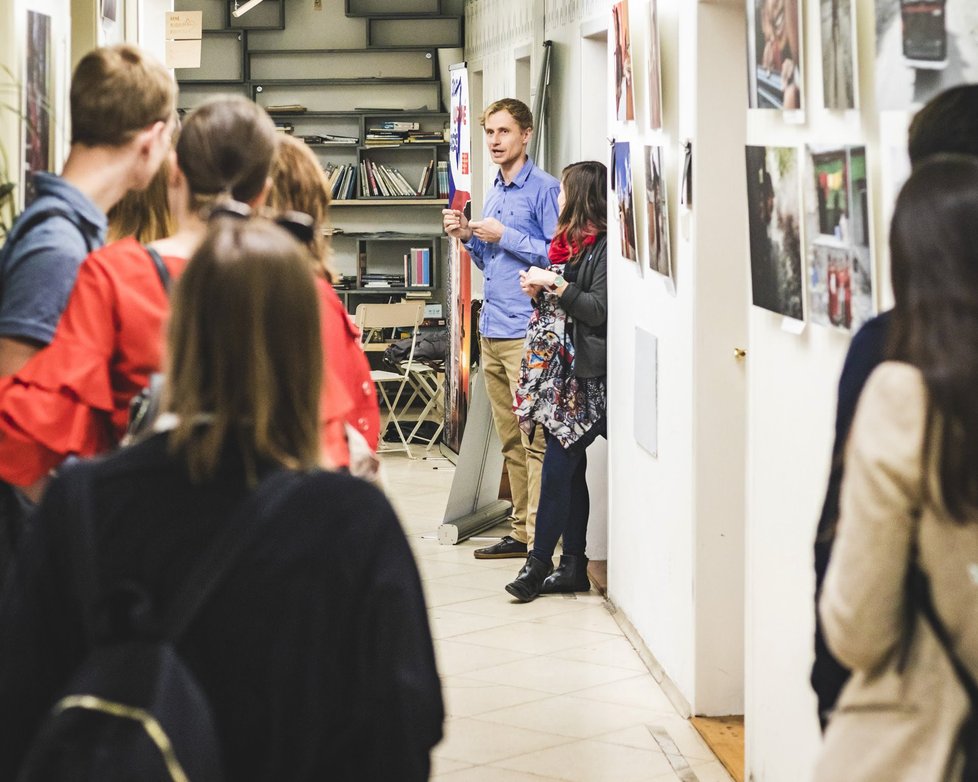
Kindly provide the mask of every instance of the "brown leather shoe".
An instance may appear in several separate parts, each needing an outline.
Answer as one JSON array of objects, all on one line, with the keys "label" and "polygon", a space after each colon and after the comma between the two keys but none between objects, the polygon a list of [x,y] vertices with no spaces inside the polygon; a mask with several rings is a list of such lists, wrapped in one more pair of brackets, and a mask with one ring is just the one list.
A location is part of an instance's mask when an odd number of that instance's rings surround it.
[{"label": "brown leather shoe", "polygon": [[525,558],[528,553],[526,543],[522,543],[507,535],[493,545],[483,548],[474,550],[474,558],[479,559],[514,558]]}]

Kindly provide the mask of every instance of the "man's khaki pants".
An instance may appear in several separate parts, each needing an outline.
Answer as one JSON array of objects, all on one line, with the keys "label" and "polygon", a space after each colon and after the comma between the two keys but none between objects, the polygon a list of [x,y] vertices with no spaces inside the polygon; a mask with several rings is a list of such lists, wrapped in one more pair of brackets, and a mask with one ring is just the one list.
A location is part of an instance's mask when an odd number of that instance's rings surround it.
[{"label": "man's khaki pants", "polygon": [[520,429],[513,411],[513,402],[524,350],[524,339],[501,339],[481,337],[481,365],[497,433],[499,437],[508,474],[514,508],[513,530],[511,536],[531,548],[534,540],[535,522],[540,493],[541,474],[545,447],[544,438],[539,428],[532,444]]}]

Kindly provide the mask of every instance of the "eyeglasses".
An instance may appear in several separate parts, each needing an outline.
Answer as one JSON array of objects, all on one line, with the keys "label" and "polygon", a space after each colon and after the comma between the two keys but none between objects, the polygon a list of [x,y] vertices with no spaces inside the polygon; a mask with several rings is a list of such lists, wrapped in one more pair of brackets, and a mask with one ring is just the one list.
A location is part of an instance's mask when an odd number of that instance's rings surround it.
[{"label": "eyeglasses", "polygon": [[296,240],[305,245],[311,244],[315,235],[315,221],[310,215],[297,211],[285,211],[278,213],[266,213],[253,210],[249,205],[229,198],[220,202],[212,207],[207,217],[208,221],[212,220],[218,217],[229,217],[235,219],[246,220],[256,217],[264,217],[289,232]]}]

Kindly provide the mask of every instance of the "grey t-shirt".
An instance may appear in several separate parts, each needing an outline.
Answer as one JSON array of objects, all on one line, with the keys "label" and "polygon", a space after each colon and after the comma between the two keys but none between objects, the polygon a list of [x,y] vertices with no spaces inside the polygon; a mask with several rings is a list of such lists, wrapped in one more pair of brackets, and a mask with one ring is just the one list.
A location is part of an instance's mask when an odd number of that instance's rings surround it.
[{"label": "grey t-shirt", "polygon": [[104,244],[107,226],[107,217],[91,200],[72,185],[52,174],[38,173],[34,179],[38,196],[17,221],[22,224],[34,215],[54,209],[70,214],[71,218],[59,215],[52,216],[30,227],[24,235],[7,242],[0,251],[0,336],[30,340],[46,345],[50,342],[75,281],[78,268],[90,251]]}]

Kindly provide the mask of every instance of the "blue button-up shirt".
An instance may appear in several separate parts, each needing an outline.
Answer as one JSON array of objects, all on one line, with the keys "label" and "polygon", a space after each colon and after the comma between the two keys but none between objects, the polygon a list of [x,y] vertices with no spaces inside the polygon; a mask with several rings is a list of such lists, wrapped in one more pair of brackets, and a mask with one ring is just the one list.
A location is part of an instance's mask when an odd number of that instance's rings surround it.
[{"label": "blue button-up shirt", "polygon": [[485,198],[483,217],[498,219],[506,228],[499,243],[488,243],[474,236],[465,244],[475,264],[484,274],[484,300],[480,320],[480,332],[483,337],[513,339],[524,337],[532,310],[530,299],[520,289],[519,272],[532,266],[549,267],[548,250],[556,228],[558,215],[557,199],[560,187],[559,181],[534,165],[529,157],[521,170],[508,185],[498,173]]}]

